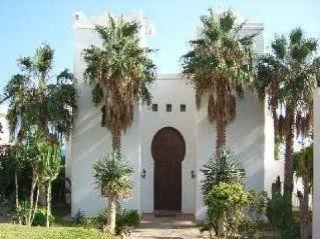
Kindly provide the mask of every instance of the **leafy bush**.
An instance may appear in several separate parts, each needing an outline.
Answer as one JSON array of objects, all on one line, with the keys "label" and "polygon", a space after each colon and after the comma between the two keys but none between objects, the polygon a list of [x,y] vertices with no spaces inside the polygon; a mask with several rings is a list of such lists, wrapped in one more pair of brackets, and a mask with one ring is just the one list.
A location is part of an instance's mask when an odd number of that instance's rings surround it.
[{"label": "leafy bush", "polygon": [[0,194],[0,215],[5,215],[9,213],[13,208],[14,202],[12,199],[13,198],[10,198],[4,195]]},{"label": "leafy bush", "polygon": [[117,214],[116,221],[116,230],[117,234],[126,233],[130,231],[134,228],[140,225],[140,216],[137,210],[130,210],[124,209],[122,210],[120,209]]},{"label": "leafy bush", "polygon": [[224,183],[222,182],[212,187],[212,190],[208,194],[205,199],[206,203],[208,206],[208,213],[207,211],[209,221],[211,222],[214,228],[221,227],[224,232],[227,236],[231,236],[235,235],[239,231],[239,227],[242,220],[244,216],[244,210],[246,206],[250,203],[250,198],[248,194],[243,190],[243,186],[238,183]]},{"label": "leafy bush", "polygon": [[272,197],[268,201],[267,210],[267,214],[268,220],[271,225],[272,229],[275,231],[278,238],[287,239],[299,238],[299,230],[290,211],[291,209],[289,202],[285,199],[281,193],[281,183],[279,175],[276,182],[272,184]]},{"label": "leafy bush", "polygon": [[259,224],[263,222],[266,216],[266,214],[268,203],[268,199],[267,192],[264,191],[257,193],[253,190],[249,190],[249,192],[248,193],[251,198],[251,202],[248,208],[248,213],[250,218],[254,221]]},{"label": "leafy bush", "polygon": [[[137,210],[127,209],[122,209],[118,206],[116,217],[116,233],[118,234],[127,233],[140,224],[140,216]],[[99,227],[103,227],[107,222],[108,215],[106,210],[101,211],[96,218],[96,223]]]},{"label": "leafy bush", "polygon": [[[41,208],[39,209],[38,209],[36,214],[35,215],[32,225],[35,226],[45,226],[46,224],[46,218],[47,212],[45,208]],[[49,218],[50,225],[51,225],[54,219],[54,218],[51,214]]]},{"label": "leafy bush", "polygon": [[80,226],[88,226],[91,222],[90,217],[89,219],[85,211],[79,209],[76,214],[75,217],[75,223]]}]

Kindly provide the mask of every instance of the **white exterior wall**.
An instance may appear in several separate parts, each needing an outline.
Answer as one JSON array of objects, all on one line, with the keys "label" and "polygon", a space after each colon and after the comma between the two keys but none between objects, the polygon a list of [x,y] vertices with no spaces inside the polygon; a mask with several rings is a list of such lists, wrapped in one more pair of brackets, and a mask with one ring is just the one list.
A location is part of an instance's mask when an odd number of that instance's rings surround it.
[{"label": "white exterior wall", "polygon": [[312,221],[312,238],[320,238],[320,203],[319,205],[320,199],[320,146],[320,92],[320,88],[317,88],[314,93],[314,109],[313,128],[314,132],[313,136],[314,146],[313,151],[314,149],[313,161],[313,165],[314,169],[313,174],[313,203],[312,214],[313,212]]},{"label": "white exterior wall", "polygon": [[[154,161],[151,154],[151,143],[154,136],[162,127],[172,127],[178,130],[182,135],[186,144],[186,152],[185,157],[182,163],[182,211],[185,213],[194,213],[195,209],[195,179],[191,179],[191,170],[196,171],[196,154],[197,148],[196,136],[196,123],[195,112],[194,93],[193,89],[185,84],[184,80],[180,79],[177,75],[168,75],[159,77],[151,89],[153,97],[153,102],[158,104],[158,112],[153,112],[148,106],[143,106],[143,110],[141,113],[141,133],[142,165],[142,170],[145,169],[147,173],[146,178],[142,180],[141,200],[141,204],[143,212],[153,212],[154,193],[153,189],[154,169]],[[166,104],[172,104],[172,112],[166,112]],[[180,112],[180,104],[186,104],[186,112]]]},{"label": "white exterior wall", "polygon": [[2,126],[2,133],[0,135],[0,145],[8,144],[10,140],[10,136],[9,127],[8,123],[6,119],[8,108],[6,106],[2,105],[0,107],[0,123]]},{"label": "white exterior wall", "polygon": [[[177,75],[164,75],[157,78],[150,90],[153,96],[153,103],[158,104],[158,112],[153,112],[149,106],[143,105],[136,106],[134,122],[122,138],[122,151],[125,157],[134,168],[135,172],[132,178],[134,182],[134,191],[132,197],[122,202],[126,207],[138,209],[140,212],[151,213],[154,207],[153,189],[154,181],[154,161],[151,155],[151,144],[153,137],[161,128],[169,126],[177,129],[182,135],[186,144],[186,154],[182,164],[182,213],[194,213],[198,220],[206,213],[202,200],[201,185],[202,177],[200,170],[209,159],[215,148],[215,125],[208,122],[206,114],[206,107],[204,98],[202,108],[198,111],[195,106],[193,88]],[[82,13],[78,13],[74,31],[74,74],[78,81],[79,98],[78,103],[78,115],[75,121],[75,129],[67,148],[67,173],[71,179],[71,191],[72,216],[80,209],[86,211],[91,217],[106,206],[105,200],[99,196],[99,191],[95,189],[92,167],[93,163],[100,159],[106,151],[111,149],[111,142],[110,133],[100,126],[100,108],[96,108],[91,102],[91,89],[88,83],[83,80],[83,73],[85,66],[80,53],[91,44],[99,44],[98,36],[94,33],[91,23]],[[270,190],[270,182],[274,181],[279,171],[273,164],[273,130],[269,118],[265,116],[265,107],[256,97],[249,94],[242,100],[237,103],[237,116],[234,122],[228,127],[227,144],[234,152],[246,171],[247,177],[246,187],[252,188],[258,191]],[[263,52],[263,34],[256,38],[255,50],[259,53]],[[262,24],[249,24],[246,31],[253,32],[263,30]],[[172,112],[166,112],[166,104],[172,104]],[[180,104],[186,104],[186,112],[180,112]],[[142,170],[146,170],[146,177],[142,179],[141,174]],[[191,177],[192,169],[196,174],[196,178]],[[101,23],[101,18],[94,20]]]}]

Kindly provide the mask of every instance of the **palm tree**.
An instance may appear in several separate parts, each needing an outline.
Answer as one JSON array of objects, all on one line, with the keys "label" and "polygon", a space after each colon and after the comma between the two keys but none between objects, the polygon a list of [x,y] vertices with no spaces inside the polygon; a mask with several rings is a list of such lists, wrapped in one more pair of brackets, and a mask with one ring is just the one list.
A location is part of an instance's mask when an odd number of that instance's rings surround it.
[{"label": "palm tree", "polygon": [[315,57],[318,44],[316,40],[311,38],[305,38],[302,29],[298,28],[291,31],[288,38],[284,36],[277,36],[271,45],[273,53],[264,55],[259,61],[257,67],[257,77],[255,81],[255,85],[258,92],[261,97],[267,96],[268,106],[273,116],[274,121],[275,135],[284,143],[285,147],[284,160],[285,158],[284,179],[284,195],[289,205],[290,210],[292,205],[293,177],[294,171],[293,150],[294,140],[297,136],[304,138],[310,137],[313,111],[312,109],[313,103],[312,99],[313,91],[317,84],[317,79],[319,79],[320,59]]},{"label": "palm tree", "polygon": [[97,26],[96,31],[99,35],[102,41],[101,47],[95,46],[90,46],[90,48],[84,50],[84,59],[87,65],[84,75],[90,82],[93,87],[92,93],[93,101],[96,106],[103,103],[105,112],[105,124],[107,129],[111,131],[112,137],[112,149],[121,152],[121,130],[125,131],[132,123],[134,116],[134,105],[141,99],[145,102],[150,103],[151,97],[147,87],[154,81],[155,75],[155,66],[147,56],[152,50],[140,46],[138,35],[139,28],[137,23],[133,22],[129,22],[122,19],[116,20],[110,16],[107,27]]},{"label": "palm tree", "polygon": [[255,34],[242,37],[239,34],[245,24],[235,25],[236,18],[231,11],[227,11],[218,16],[209,9],[209,14],[201,17],[202,28],[200,36],[197,40],[191,41],[192,50],[182,57],[183,74],[190,80],[196,91],[196,104],[199,109],[203,95],[208,97],[207,115],[210,123],[216,122],[216,129],[217,133],[216,140],[216,155],[219,155],[226,142],[226,127],[236,118],[236,103],[237,99],[242,97],[246,88],[250,82],[252,74],[251,60],[252,56],[251,45]]},{"label": "palm tree", "polygon": [[[44,44],[37,49],[33,57],[22,57],[18,59],[18,65],[21,69],[21,73],[14,75],[7,84],[4,90],[4,95],[1,101],[9,100],[9,108],[7,118],[10,128],[11,135],[19,142],[23,140],[27,132],[34,126],[39,127],[42,131],[46,133],[46,137],[52,142],[58,144],[63,137],[67,137],[71,133],[73,120],[76,109],[76,91],[73,85],[74,82],[73,75],[66,69],[56,76],[51,74],[53,66],[53,61],[54,51],[48,45]],[[56,81],[52,81],[55,77]]]},{"label": "palm tree", "polygon": [[106,230],[113,234],[115,233],[116,213],[116,204],[120,197],[121,198],[130,197],[132,188],[132,183],[130,178],[130,174],[132,174],[133,170],[117,151],[112,151],[105,156],[103,160],[96,162],[93,167],[94,169],[94,175],[98,188],[101,192],[102,196],[106,196],[108,199],[108,207],[107,214],[108,212],[107,225]]},{"label": "palm tree", "polygon": [[[35,127],[44,133],[47,141],[54,145],[58,145],[62,139],[68,137],[71,133],[74,114],[76,111],[76,100],[77,94],[73,84],[74,82],[73,75],[66,69],[56,76],[52,74],[54,52],[48,45],[44,44],[38,48],[33,57],[22,57],[18,59],[18,66],[22,69],[20,73],[13,76],[7,84],[4,90],[4,94],[0,102],[9,100],[9,108],[7,118],[10,128],[11,138],[16,141],[17,146],[21,146],[18,159],[25,156],[24,160],[29,163],[33,171],[32,182],[30,193],[30,207],[26,223],[30,226],[37,208],[37,202],[39,194],[39,176],[38,171],[40,162],[36,159],[34,145],[29,142],[33,137],[33,132]],[[34,192],[37,185],[36,202],[34,202]],[[18,181],[16,180],[16,187],[18,190]]]}]

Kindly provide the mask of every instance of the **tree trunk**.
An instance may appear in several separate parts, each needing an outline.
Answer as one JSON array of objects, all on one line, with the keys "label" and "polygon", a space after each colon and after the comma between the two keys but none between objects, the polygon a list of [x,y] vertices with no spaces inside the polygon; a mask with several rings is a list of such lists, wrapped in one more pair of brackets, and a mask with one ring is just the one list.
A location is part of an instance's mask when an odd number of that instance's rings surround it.
[{"label": "tree trunk", "polygon": [[31,187],[29,200],[30,204],[29,207],[28,214],[26,222],[27,226],[31,226],[32,224],[32,216],[34,200],[34,192],[37,180],[37,179],[34,169],[33,171],[32,182]]},{"label": "tree trunk", "polygon": [[218,120],[216,124],[216,129],[217,133],[216,138],[216,157],[218,157],[223,149],[226,143],[226,125],[225,123]]},{"label": "tree trunk", "polygon": [[20,208],[19,201],[19,191],[18,176],[17,171],[15,171],[15,198],[16,210],[18,217],[18,223],[21,224]]},{"label": "tree trunk", "polygon": [[36,195],[36,200],[34,204],[35,205],[34,208],[33,215],[31,221],[32,222],[33,222],[36,212],[37,214],[38,207],[39,195],[40,189],[38,184]]},{"label": "tree trunk", "polygon": [[117,153],[121,153],[121,131],[119,129],[115,129],[111,131],[112,135],[112,148],[113,150],[119,152]]},{"label": "tree trunk", "polygon": [[226,213],[222,213],[224,214],[218,219],[217,232],[217,236],[219,237],[223,237],[225,235],[226,229]]},{"label": "tree trunk", "polygon": [[47,187],[47,205],[46,220],[46,227],[48,228],[50,227],[50,223],[51,209],[51,181],[49,181]]},{"label": "tree trunk", "polygon": [[294,123],[294,116],[292,111],[290,110],[286,110],[286,114],[289,114],[285,117],[289,117],[287,123],[286,127],[285,144],[285,152],[284,159],[285,157],[284,176],[284,191],[283,195],[289,204],[288,210],[292,210],[292,202],[293,182],[294,168],[293,155],[294,133],[293,125]]},{"label": "tree trunk", "polygon": [[309,186],[309,182],[308,173],[306,172],[303,177],[303,195],[300,191],[298,194],[299,201],[300,203],[299,208],[300,206],[300,239],[308,239],[309,235],[309,192],[310,194]]},{"label": "tree trunk", "polygon": [[108,207],[107,224],[105,229],[103,230],[107,231],[112,234],[115,234],[116,220],[116,200],[114,196],[110,196],[109,198],[108,196]]}]

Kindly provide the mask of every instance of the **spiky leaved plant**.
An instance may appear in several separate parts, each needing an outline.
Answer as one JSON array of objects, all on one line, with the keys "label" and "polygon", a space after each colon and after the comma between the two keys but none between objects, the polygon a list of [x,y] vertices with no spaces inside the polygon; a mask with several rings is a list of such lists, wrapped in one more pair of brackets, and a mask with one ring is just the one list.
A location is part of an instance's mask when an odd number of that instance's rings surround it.
[{"label": "spiky leaved plant", "polygon": [[133,186],[131,181],[130,176],[133,172],[133,168],[125,161],[118,151],[113,151],[108,153],[107,153],[103,159],[95,163],[93,167],[94,171],[94,176],[96,180],[97,188],[101,191],[102,196],[106,196],[108,200],[108,204],[107,211],[108,215],[106,228],[109,232],[113,234],[115,233],[116,213],[116,204],[120,198],[124,198],[131,195],[132,186]]}]

